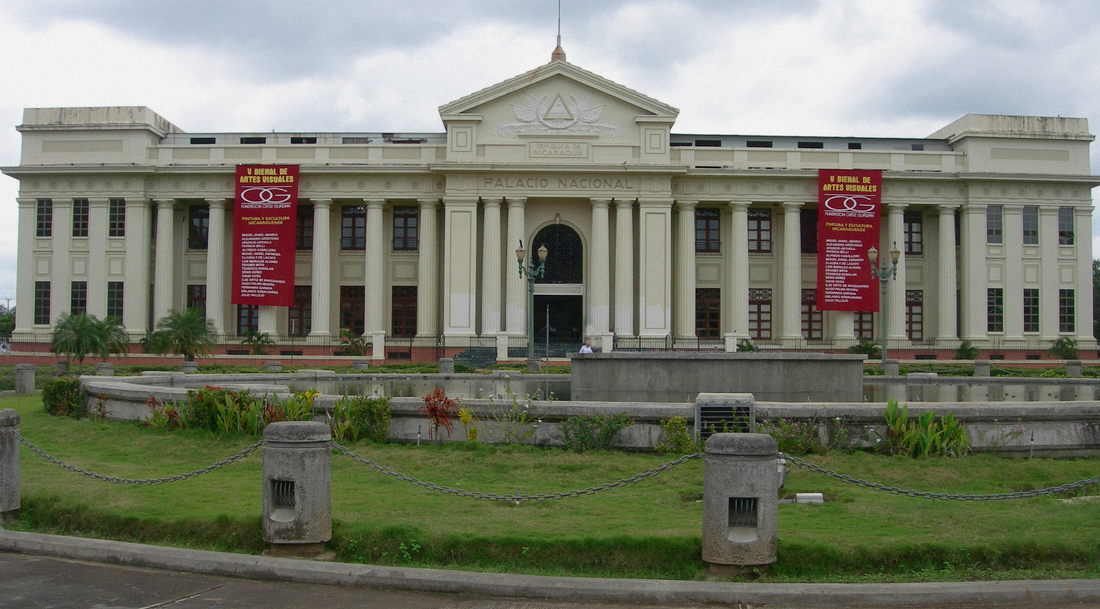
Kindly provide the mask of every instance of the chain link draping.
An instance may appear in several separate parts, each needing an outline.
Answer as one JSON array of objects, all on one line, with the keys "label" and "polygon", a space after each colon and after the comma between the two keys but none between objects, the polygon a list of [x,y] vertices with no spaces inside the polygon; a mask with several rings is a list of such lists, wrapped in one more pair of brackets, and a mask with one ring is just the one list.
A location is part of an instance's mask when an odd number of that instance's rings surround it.
[{"label": "chain link draping", "polygon": [[423,481],[396,471],[376,463],[357,454],[346,447],[333,442],[333,449],[355,461],[398,480],[445,494],[494,501],[506,501],[515,502],[557,500],[595,494],[596,493],[626,486],[656,475],[696,458],[702,457],[703,453],[689,454],[660,466],[633,476],[586,489],[544,494],[522,494],[518,492],[507,495],[478,492],[452,488]]},{"label": "chain link draping", "polygon": [[218,462],[203,468],[175,476],[151,479],[133,479],[108,476],[89,471],[70,465],[47,453],[22,436],[15,428],[0,428],[0,432],[14,434],[23,445],[48,461],[66,470],[97,480],[115,483],[135,485],[153,485],[181,481],[214,471],[241,459],[262,446],[262,441],[254,443],[237,453]]},{"label": "chain link draping", "polygon": [[780,456],[797,465],[825,476],[873,490],[910,497],[930,499],[966,501],[993,501],[1017,499],[1056,494],[1081,488],[1094,484],[1100,483],[1100,475],[1090,478],[1058,486],[1011,493],[983,494],[961,494],[939,493],[898,488],[855,478],[805,461],[797,457],[784,454]]}]

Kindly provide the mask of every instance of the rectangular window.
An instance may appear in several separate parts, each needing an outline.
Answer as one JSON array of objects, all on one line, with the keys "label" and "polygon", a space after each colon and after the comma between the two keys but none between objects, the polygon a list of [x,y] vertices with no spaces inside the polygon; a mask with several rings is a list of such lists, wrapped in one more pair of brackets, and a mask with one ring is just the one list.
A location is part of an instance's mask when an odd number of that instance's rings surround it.
[{"label": "rectangular window", "polygon": [[907,255],[914,255],[918,256],[923,255],[923,214],[920,212],[904,212],[903,217],[905,247],[904,252]]},{"label": "rectangular window", "polygon": [[1039,291],[1039,289],[1033,288],[1025,288],[1023,291],[1023,331],[1026,332],[1036,333],[1040,331]]},{"label": "rectangular window", "polygon": [[299,205],[297,208],[296,225],[296,233],[295,246],[297,251],[311,251],[313,247],[314,219],[314,207],[311,205]]},{"label": "rectangular window", "polygon": [[88,199],[74,199],[72,202],[72,237],[88,237],[89,215],[89,203]]},{"label": "rectangular window", "polygon": [[700,253],[720,253],[720,210],[713,208],[696,208],[695,213],[695,252]]},{"label": "rectangular window", "polygon": [[41,237],[52,237],[52,199],[38,199],[36,203],[36,236]]},{"label": "rectangular window", "polygon": [[1075,291],[1072,289],[1059,289],[1059,332],[1068,333],[1075,332]]},{"label": "rectangular window", "polygon": [[1058,210],[1058,219],[1059,245],[1074,245],[1074,209],[1069,207],[1060,207]]},{"label": "rectangular window", "polygon": [[299,285],[295,287],[293,305],[289,308],[288,317],[289,322],[288,326],[289,336],[307,337],[311,330],[312,308],[312,287],[307,285],[303,286]]},{"label": "rectangular window", "polygon": [[393,251],[417,251],[419,239],[418,209],[414,206],[394,206],[393,211]]},{"label": "rectangular window", "polygon": [[816,209],[803,209],[800,214],[800,228],[801,250],[802,254],[818,254],[818,213]]},{"label": "rectangular window", "polygon": [[207,249],[208,245],[209,229],[209,205],[191,205],[189,208],[189,222],[188,245],[189,249],[196,250],[200,250]]},{"label": "rectangular window", "polygon": [[362,335],[365,329],[364,309],[365,305],[365,288],[361,286],[340,286],[340,328],[350,330],[354,336]]},{"label": "rectangular window", "polygon": [[721,338],[720,328],[721,314],[720,288],[696,288],[696,337],[702,339],[717,339]]},{"label": "rectangular window", "polygon": [[393,286],[392,291],[391,315],[392,323],[392,335],[396,337],[416,337],[417,329],[417,286]]},{"label": "rectangular window", "polygon": [[801,298],[802,304],[802,334],[804,339],[811,341],[818,341],[823,340],[823,312],[816,310],[816,289],[803,289]]},{"label": "rectangular window", "polygon": [[109,226],[108,237],[125,237],[126,208],[124,199],[113,198],[109,199],[108,214]]},{"label": "rectangular window", "polygon": [[187,309],[198,309],[206,312],[206,294],[207,286],[204,284],[193,284],[187,286]]},{"label": "rectangular window", "polygon": [[923,290],[906,290],[905,296],[906,334],[911,341],[919,341],[923,340]]},{"label": "rectangular window", "polygon": [[1003,332],[1004,317],[1003,306],[1003,288],[987,288],[987,332]]},{"label": "rectangular window", "polygon": [[237,320],[237,335],[242,336],[250,332],[258,332],[259,305],[238,305]]},{"label": "rectangular window", "polygon": [[51,284],[47,281],[36,281],[35,283],[33,323],[37,325],[47,325],[51,323],[50,300],[51,302]]},{"label": "rectangular window", "polygon": [[124,282],[118,281],[111,281],[107,283],[107,305],[106,316],[109,318],[115,318],[119,320],[123,319],[124,307]]},{"label": "rectangular window", "polygon": [[84,315],[87,311],[87,281],[71,281],[70,304],[70,315]]},{"label": "rectangular window", "polygon": [[1024,245],[1039,245],[1039,211],[1038,207],[1030,206],[1025,206],[1022,211],[1023,231],[1022,236]]},{"label": "rectangular window", "polygon": [[772,338],[772,305],[770,289],[749,289],[749,336],[755,340],[766,340]]},{"label": "rectangular window", "polygon": [[987,227],[987,244],[1001,244],[1003,241],[1003,206],[988,206],[986,211]]},{"label": "rectangular window", "polygon": [[751,253],[771,253],[771,211],[767,209],[750,209],[748,212],[748,251]]},{"label": "rectangular window", "polygon": [[362,206],[344,206],[341,210],[341,250],[365,250],[366,209]]},{"label": "rectangular window", "polygon": [[874,316],[873,312],[855,312],[853,317],[854,329],[854,336],[858,339],[864,339],[869,341],[874,340]]}]

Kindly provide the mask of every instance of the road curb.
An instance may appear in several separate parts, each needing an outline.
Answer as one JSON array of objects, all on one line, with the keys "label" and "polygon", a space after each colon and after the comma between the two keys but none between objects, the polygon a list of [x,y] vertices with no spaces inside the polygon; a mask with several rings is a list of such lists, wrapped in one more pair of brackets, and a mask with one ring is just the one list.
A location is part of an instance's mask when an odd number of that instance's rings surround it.
[{"label": "road curb", "polygon": [[676,605],[714,603],[745,607],[759,606],[778,607],[804,606],[809,599],[815,607],[856,607],[984,606],[1026,604],[1051,605],[1100,601],[1100,580],[1057,580],[941,583],[867,584],[768,584],[556,577],[390,567],[311,561],[153,546],[120,542],[0,530],[0,551],[247,579],[429,592],[596,602],[621,602]]}]

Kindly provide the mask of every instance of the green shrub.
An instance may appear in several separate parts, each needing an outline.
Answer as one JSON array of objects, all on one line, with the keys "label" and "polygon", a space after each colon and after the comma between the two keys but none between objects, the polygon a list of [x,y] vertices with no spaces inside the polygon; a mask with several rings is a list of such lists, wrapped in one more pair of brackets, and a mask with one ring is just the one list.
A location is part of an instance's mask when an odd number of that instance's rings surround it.
[{"label": "green shrub", "polygon": [[46,413],[55,416],[65,416],[77,419],[85,417],[87,407],[85,393],[80,389],[81,382],[79,378],[71,377],[57,377],[43,381],[42,394],[43,405]]},{"label": "green shrub", "polygon": [[904,454],[914,457],[938,456],[961,457],[969,451],[969,441],[962,423],[950,412],[942,417],[936,417],[936,410],[930,410],[918,417],[909,419],[908,406],[900,407],[892,398],[884,411],[886,430],[882,449],[892,454]]},{"label": "green shrub", "polygon": [[772,421],[764,419],[757,422],[757,432],[769,434],[776,439],[779,451],[786,454],[795,455],[803,455],[809,453],[816,446],[821,447],[818,438],[818,424],[812,420],[794,420],[782,418]]},{"label": "green shrub", "polygon": [[697,441],[688,430],[686,417],[673,416],[665,419],[661,422],[662,434],[662,440],[653,447],[657,452],[663,454],[692,454],[703,450],[702,443]]},{"label": "green shrub", "polygon": [[559,424],[560,438],[567,449],[582,453],[586,450],[610,450],[614,438],[622,430],[634,424],[634,420],[624,411],[606,416],[597,414],[589,415],[578,415],[566,418]]},{"label": "green shrub", "polygon": [[848,348],[848,353],[859,354],[863,354],[867,355],[869,359],[873,359],[881,357],[881,351],[879,345],[870,341],[864,337],[861,337],[859,343]]},{"label": "green shrub", "polygon": [[956,350],[954,359],[959,360],[973,360],[977,358],[980,352],[981,351],[968,340],[964,340]]},{"label": "green shrub", "polygon": [[1047,353],[1062,359],[1074,360],[1078,359],[1077,343],[1074,339],[1063,336],[1054,341]]},{"label": "green shrub", "polygon": [[389,437],[389,426],[392,415],[392,410],[388,398],[384,397],[376,398],[361,396],[356,396],[344,399],[343,415],[350,424],[351,440],[365,439],[378,443],[386,442]]},{"label": "green shrub", "polygon": [[737,344],[737,350],[741,352],[753,352],[758,351],[758,347],[753,344],[750,339],[740,339]]},{"label": "green shrub", "polygon": [[252,396],[249,391],[235,391],[209,386],[196,390],[189,390],[187,400],[182,409],[182,427],[202,428],[213,432],[226,434],[236,432],[259,436],[267,425],[275,422],[312,420],[312,395],[297,394],[283,401],[274,396],[269,399],[262,396]]}]

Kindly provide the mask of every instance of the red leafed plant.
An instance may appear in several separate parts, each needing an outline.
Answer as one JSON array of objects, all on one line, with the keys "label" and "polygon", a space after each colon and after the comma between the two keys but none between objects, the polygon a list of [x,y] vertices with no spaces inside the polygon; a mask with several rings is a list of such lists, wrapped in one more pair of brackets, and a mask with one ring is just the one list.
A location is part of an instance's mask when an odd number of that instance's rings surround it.
[{"label": "red leafed plant", "polygon": [[442,437],[438,435],[440,429],[445,429],[448,435],[454,430],[454,419],[458,414],[459,401],[448,397],[443,389],[437,389],[423,398],[424,404],[419,410],[420,414],[428,418],[430,422],[429,438],[437,437],[442,441]]}]

